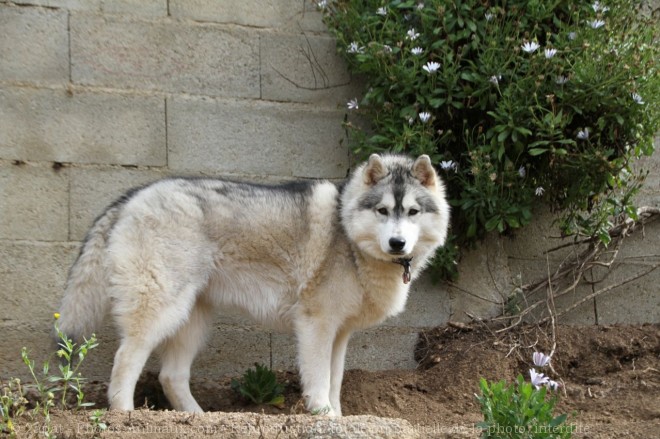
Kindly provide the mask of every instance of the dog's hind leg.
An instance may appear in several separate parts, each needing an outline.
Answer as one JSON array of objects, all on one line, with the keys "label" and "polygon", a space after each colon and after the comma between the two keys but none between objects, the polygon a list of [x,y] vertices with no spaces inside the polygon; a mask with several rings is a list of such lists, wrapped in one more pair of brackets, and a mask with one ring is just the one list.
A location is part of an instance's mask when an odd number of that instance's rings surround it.
[{"label": "dog's hind leg", "polygon": [[159,379],[166,397],[175,410],[191,412],[204,412],[191,394],[189,383],[191,365],[200,347],[204,344],[213,315],[213,307],[198,301],[191,313],[188,321],[179,329],[175,335],[163,343],[161,356],[162,364]]},{"label": "dog's hind leg", "polygon": [[342,414],[341,409],[340,394],[344,371],[345,357],[348,343],[351,333],[348,331],[340,331],[335,338],[332,351],[331,376],[330,398],[330,402],[337,416],[341,416]]},{"label": "dog's hind leg", "polygon": [[[118,296],[113,305],[116,322],[122,337],[120,347],[115,355],[108,395],[111,409],[132,410],[135,386],[145,364],[152,351],[187,325],[200,285],[190,284],[185,287],[149,292],[152,294],[139,294],[135,297],[125,296]],[[172,294],[175,289],[180,294]]]},{"label": "dog's hind leg", "polygon": [[125,337],[115,355],[110,384],[108,390],[108,399],[110,403],[110,408],[114,410],[133,410],[134,406],[133,399],[136,384],[143,367],[156,344],[156,343],[147,344],[142,340],[136,337]]}]

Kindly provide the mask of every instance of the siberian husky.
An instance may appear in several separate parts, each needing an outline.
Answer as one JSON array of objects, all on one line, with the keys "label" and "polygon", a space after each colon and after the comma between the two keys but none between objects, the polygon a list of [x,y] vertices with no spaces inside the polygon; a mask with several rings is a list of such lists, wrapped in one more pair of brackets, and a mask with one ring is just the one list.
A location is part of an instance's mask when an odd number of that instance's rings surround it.
[{"label": "siberian husky", "polygon": [[189,389],[190,367],[204,340],[217,308],[238,309],[267,327],[294,332],[296,336],[299,368],[306,408],[314,413],[341,416],[340,393],[347,343],[352,332],[375,325],[404,310],[411,280],[416,278],[446,237],[449,218],[444,186],[426,154],[414,160],[401,155],[373,155],[341,185],[325,181],[307,181],[273,186],[241,183],[207,178],[169,178],[126,193],[96,219],[69,274],[60,314],[60,330],[77,340],[93,333],[109,310],[122,339],[115,356],[108,393],[111,409],[132,410],[134,391],[138,377],[152,351],[159,351],[162,363],[158,378],[171,405],[178,411],[202,412]]}]

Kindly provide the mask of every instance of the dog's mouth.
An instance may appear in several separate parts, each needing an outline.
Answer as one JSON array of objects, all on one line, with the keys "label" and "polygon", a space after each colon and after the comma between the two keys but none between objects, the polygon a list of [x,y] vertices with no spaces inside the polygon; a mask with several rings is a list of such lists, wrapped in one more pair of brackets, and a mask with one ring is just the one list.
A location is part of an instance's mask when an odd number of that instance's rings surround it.
[{"label": "dog's mouth", "polygon": [[402,250],[401,251],[393,250],[389,250],[389,252],[388,253],[393,256],[405,256],[406,254],[406,252]]}]

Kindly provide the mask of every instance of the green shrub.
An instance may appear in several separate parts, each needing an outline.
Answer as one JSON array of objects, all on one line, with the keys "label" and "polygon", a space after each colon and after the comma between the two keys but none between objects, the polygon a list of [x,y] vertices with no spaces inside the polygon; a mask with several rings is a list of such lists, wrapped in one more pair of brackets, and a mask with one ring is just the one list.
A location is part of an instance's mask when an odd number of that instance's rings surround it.
[{"label": "green shrub", "polygon": [[[627,0],[600,2],[552,0],[519,1],[443,0],[342,0],[318,2],[325,20],[352,72],[362,75],[367,85],[363,96],[348,103],[350,116],[346,122],[353,150],[360,158],[374,152],[390,151],[429,155],[443,171],[453,209],[453,237],[436,259],[436,274],[454,278],[458,248],[471,246],[491,230],[506,234],[529,223],[535,208],[543,203],[561,214],[558,224],[563,235],[584,234],[609,242],[607,231],[613,218],[621,213],[636,218],[632,197],[639,189],[645,174],[632,172],[632,164],[639,158],[653,153],[653,138],[659,124],[658,97],[660,86],[655,62],[658,58],[657,24],[639,14],[639,2]],[[370,123],[364,130],[353,123],[352,115],[358,113]]]},{"label": "green shrub", "polygon": [[255,363],[255,368],[246,370],[241,380],[233,379],[231,385],[232,388],[254,404],[267,404],[277,406],[281,406],[284,402],[284,397],[282,394],[284,389],[282,385],[278,383],[275,373],[266,366]]},{"label": "green shrub", "polygon": [[[484,416],[484,421],[476,425],[482,430],[482,438],[515,439],[562,439],[571,437],[576,426],[566,424],[568,416],[565,414],[554,416],[553,411],[557,401],[556,391],[561,385],[537,370],[548,365],[550,361],[550,357],[536,351],[533,356],[534,368],[529,370],[531,383],[525,382],[522,375],[518,375],[516,383],[508,385],[503,381],[489,383],[482,377],[480,381],[481,396],[476,396]],[[549,390],[554,393],[548,395]]]},{"label": "green shrub", "polygon": [[570,438],[574,427],[564,424],[568,416],[564,414],[554,417],[553,412],[557,396],[547,397],[548,388],[544,387],[537,390],[532,384],[524,381],[523,376],[519,375],[515,384],[508,385],[503,381],[489,383],[484,379],[479,380],[482,394],[478,399],[485,420],[477,425],[482,429],[482,438],[532,438],[536,439],[547,438]]}]

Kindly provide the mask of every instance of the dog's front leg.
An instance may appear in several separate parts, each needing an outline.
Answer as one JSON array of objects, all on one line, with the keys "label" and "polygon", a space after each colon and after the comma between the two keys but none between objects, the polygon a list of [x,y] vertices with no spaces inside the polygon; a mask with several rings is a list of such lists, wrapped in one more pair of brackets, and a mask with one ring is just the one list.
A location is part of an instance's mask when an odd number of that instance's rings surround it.
[{"label": "dog's front leg", "polygon": [[330,401],[331,371],[333,344],[335,337],[336,329],[321,319],[305,316],[296,321],[295,328],[298,346],[298,361],[306,407],[312,414],[335,416],[335,412]]},{"label": "dog's front leg", "polygon": [[330,400],[332,406],[337,416],[342,416],[340,396],[345,364],[345,357],[348,343],[351,332],[344,330],[338,332],[333,345],[331,367],[331,377]]}]

